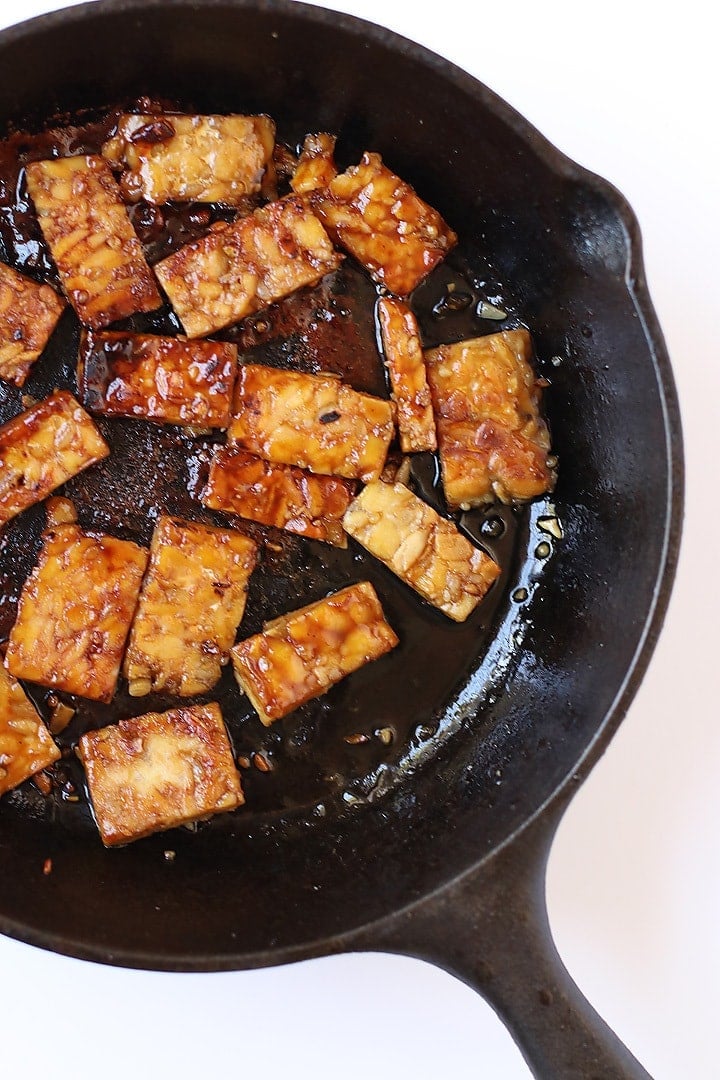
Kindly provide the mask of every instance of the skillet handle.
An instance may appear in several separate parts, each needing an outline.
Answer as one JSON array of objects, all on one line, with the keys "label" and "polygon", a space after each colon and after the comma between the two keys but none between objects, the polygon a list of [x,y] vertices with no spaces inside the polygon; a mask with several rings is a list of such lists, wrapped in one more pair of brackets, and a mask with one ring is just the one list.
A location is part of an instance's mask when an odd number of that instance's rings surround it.
[{"label": "skillet handle", "polygon": [[550,931],[545,898],[545,875],[550,846],[563,808],[544,813],[479,867],[437,893],[393,917],[380,931],[375,926],[370,947],[426,959],[456,976],[484,996],[500,1016],[522,1052],[534,1076],[543,1080],[651,1080],[647,1072],[589,1004],[567,971],[557,951]]}]

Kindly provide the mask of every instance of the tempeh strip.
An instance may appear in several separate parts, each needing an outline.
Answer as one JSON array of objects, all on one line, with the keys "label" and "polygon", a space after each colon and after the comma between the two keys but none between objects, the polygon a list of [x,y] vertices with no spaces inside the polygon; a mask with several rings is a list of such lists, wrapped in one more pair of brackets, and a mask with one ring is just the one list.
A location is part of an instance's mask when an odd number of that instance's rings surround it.
[{"label": "tempeh strip", "polygon": [[33,364],[42,353],[65,307],[65,302],[50,286],[40,284],[0,262],[0,377],[19,386],[23,385]]},{"label": "tempeh strip", "polygon": [[59,759],[60,751],[20,685],[0,663],[0,796]]},{"label": "tempeh strip", "polygon": [[148,554],[147,550],[131,542],[104,535],[83,533],[76,524],[56,526],[45,533],[38,562],[22,590],[16,621],[11,631],[6,656],[6,668],[17,677],[98,701],[109,702],[115,690],[125,643],[135,609]]},{"label": "tempeh strip", "polygon": [[384,165],[379,154],[365,152],[359,164],[331,179],[327,187],[311,197],[312,204],[334,241],[356,258],[371,274],[376,281],[398,296],[408,295],[446,255],[457,242],[457,237],[437,211],[420,199],[411,186],[393,173]]},{"label": "tempeh strip", "polygon": [[86,407],[95,414],[111,416],[140,417],[154,422],[206,428],[226,429],[230,422],[232,394],[237,368],[237,348],[234,344],[122,332],[90,332],[82,337],[78,365],[78,385]]},{"label": "tempeh strip", "polygon": [[299,196],[289,196],[271,203],[232,223],[217,223],[201,238],[181,248],[155,266],[155,271],[189,337],[202,337],[228,326],[305,286],[317,284],[323,276],[337,268],[341,261],[321,223]]},{"label": "tempeh strip", "polygon": [[42,500],[56,488],[81,471],[108,456],[109,449],[92,420],[67,391],[56,391],[49,397],[0,427],[0,525],[28,507]]},{"label": "tempeh strip", "polygon": [[309,700],[323,694],[332,686],[365,664],[382,656],[398,644],[398,638],[385,620],[381,605],[371,584],[362,582],[343,589],[331,596],[274,620],[266,625],[263,632],[236,644],[231,653],[236,679],[251,701],[264,725],[268,726]]},{"label": "tempeh strip", "polygon": [[275,124],[268,116],[221,115],[123,114],[118,121],[116,134],[102,146],[102,154],[112,166],[125,168],[120,180],[122,191],[130,201],[144,200],[155,205],[173,201],[222,203],[229,206],[241,205],[247,196],[258,193],[273,151],[275,138]]},{"label": "tempeh strip", "polygon": [[239,370],[235,394],[234,416],[228,432],[228,441],[250,453],[279,464],[293,465],[316,473],[366,481],[376,478],[382,470],[393,433],[393,414],[390,402],[357,391],[333,378],[277,369],[261,365],[243,364]]},{"label": "tempeh strip", "polygon": [[207,485],[202,495],[202,501],[206,506],[312,539],[324,541],[345,548],[348,542],[340,521],[354,495],[354,482],[330,476],[318,476],[292,466],[269,463],[234,446],[221,446],[216,449],[211,463]]},{"label": "tempeh strip", "polygon": [[334,159],[336,136],[325,133],[307,135],[296,168],[290,181],[294,193],[305,195],[325,188],[338,175]]},{"label": "tempeh strip", "polygon": [[403,452],[407,453],[436,450],[437,446],[434,417],[417,321],[410,307],[404,302],[387,297],[380,297],[377,307],[386,365],[389,375],[393,397],[397,407],[397,422],[400,445]]},{"label": "tempeh strip", "polygon": [[81,155],[54,160],[30,162],[26,170],[28,190],[35,206],[41,228],[58,270],[65,293],[82,323],[94,329],[99,329],[135,313],[154,310],[161,306],[162,300],[138,239],[129,220],[118,186],[107,163],[98,155]]},{"label": "tempeh strip", "polygon": [[504,502],[532,499],[550,490],[554,483],[554,473],[549,463],[550,439],[547,427],[540,413],[541,385],[531,366],[532,344],[529,332],[522,328],[441,346],[426,352],[427,368],[436,420],[444,490],[449,506],[466,509],[499,499]]},{"label": "tempeh strip", "polygon": [[493,559],[475,547],[448,521],[403,485],[377,482],[368,485],[352,503],[343,520],[345,531],[426,600],[453,620],[460,622],[467,619],[500,573],[500,569]]},{"label": "tempeh strip", "polygon": [[157,690],[185,696],[199,694],[211,689],[220,678],[222,665],[226,662],[245,608],[249,578],[256,564],[257,546],[251,539],[236,531],[161,516],[153,533],[148,571],[144,581],[124,660],[123,673],[128,681],[130,695],[140,696]]},{"label": "tempeh strip", "polygon": [[204,819],[220,812],[232,811],[244,803],[243,792],[220,709],[215,702],[124,719],[117,724],[83,734],[78,747],[78,755],[84,766],[96,821],[104,844],[109,847],[128,843],[151,834]]}]

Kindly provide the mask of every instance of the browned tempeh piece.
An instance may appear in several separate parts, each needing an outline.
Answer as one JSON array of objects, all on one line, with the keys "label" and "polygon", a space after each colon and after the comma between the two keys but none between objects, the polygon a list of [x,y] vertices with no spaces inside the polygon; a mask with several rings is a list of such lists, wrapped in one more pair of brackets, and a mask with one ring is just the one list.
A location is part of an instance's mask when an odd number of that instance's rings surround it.
[{"label": "browned tempeh piece", "polygon": [[120,181],[123,192],[130,201],[141,199],[156,205],[174,201],[217,202],[232,206],[240,205],[247,196],[259,192],[265,171],[272,156],[275,138],[275,124],[268,116],[221,115],[123,114],[118,121],[117,133],[101,147],[103,155],[112,166],[125,168]]},{"label": "browned tempeh piece", "polygon": [[364,547],[424,598],[455,621],[464,621],[478,604],[500,572],[500,568],[488,555],[476,548],[448,521],[403,485],[376,482],[368,485],[352,503],[343,520],[346,531]]},{"label": "browned tempeh piece", "polygon": [[0,262],[0,377],[19,386],[23,385],[33,364],[43,351],[54,329],[65,306],[63,299],[49,286],[40,284]]},{"label": "browned tempeh piece", "polygon": [[161,690],[182,696],[200,694],[212,688],[220,677],[222,665],[226,662],[245,608],[249,578],[256,564],[257,546],[250,538],[232,529],[219,528],[161,516],[153,533],[148,571],[143,584],[123,666],[131,695],[138,696]]},{"label": "browned tempeh piece", "polygon": [[334,241],[353,255],[371,274],[376,281],[398,296],[408,295],[446,255],[457,242],[457,237],[435,210],[419,198],[411,186],[390,171],[377,153],[365,153],[359,164],[336,176],[322,192],[312,199],[312,204]]},{"label": "browned tempeh piece", "polygon": [[147,713],[83,735],[79,742],[78,755],[84,765],[96,820],[103,843],[109,847],[128,843],[151,834],[204,819],[220,812],[230,811],[244,804],[243,792],[219,706],[215,703],[172,709],[163,713]]},{"label": "browned tempeh piece", "polygon": [[60,757],[60,751],[20,685],[0,663],[0,795],[15,787],[31,776],[50,765]]},{"label": "browned tempeh piece", "polygon": [[0,427],[0,525],[31,505],[41,501],[57,487],[87,467],[107,457],[109,449],[91,419],[67,391],[56,391],[49,397]]},{"label": "browned tempeh piece", "polygon": [[129,220],[118,186],[107,163],[98,155],[82,155],[55,160],[31,162],[26,169],[28,189],[35,206],[41,228],[58,270],[66,294],[82,323],[94,329],[99,329],[137,312],[151,311],[161,306],[162,300],[138,239]]},{"label": "browned tempeh piece", "polygon": [[357,391],[333,378],[277,369],[261,365],[240,365],[235,393],[234,416],[228,432],[229,441],[250,453],[276,463],[292,465],[317,473],[367,481],[381,474],[393,432],[392,406],[389,402]]},{"label": "browned tempeh piece", "polygon": [[237,644],[231,653],[235,674],[240,687],[247,693],[263,724],[269,725],[309,700],[326,692],[330,687],[365,664],[382,656],[398,644],[398,638],[386,621],[377,596],[370,582],[361,582],[266,624],[263,632]]},{"label": "browned tempeh piece", "polygon": [[290,182],[293,190],[296,194],[307,194],[327,187],[337,174],[337,170],[334,159],[334,152],[336,137],[326,133],[306,135],[297,166]]},{"label": "browned tempeh piece", "polygon": [[273,464],[233,446],[219,446],[211,462],[208,481],[201,499],[206,506],[309,538],[323,541],[345,548],[348,542],[340,521],[354,494],[354,482],[331,476],[317,476],[293,466]]},{"label": "browned tempeh piece", "polygon": [[417,321],[410,307],[404,302],[388,297],[381,297],[378,301],[378,315],[386,364],[397,409],[397,424],[401,449],[406,453],[435,450],[437,446],[434,417]]},{"label": "browned tempeh piece", "polygon": [[426,352],[427,369],[436,419],[444,490],[449,506],[465,509],[498,499],[505,502],[530,499],[551,490],[555,474],[548,463],[550,440],[547,427],[540,414],[541,386],[531,366],[532,342],[527,329],[516,329],[439,347]]},{"label": "browned tempeh piece", "polygon": [[205,236],[185,246],[156,265],[155,270],[189,338],[202,337],[230,325],[305,286],[313,285],[339,265],[340,259],[319,220],[299,196],[290,196],[271,203],[232,223],[218,223]]},{"label": "browned tempeh piece", "polygon": [[141,417],[156,422],[205,428],[227,428],[230,422],[232,394],[237,368],[237,348],[234,344],[122,332],[90,332],[82,337],[78,365],[78,385],[85,405],[93,413],[111,416]]},{"label": "browned tempeh piece", "polygon": [[115,690],[125,642],[135,610],[148,552],[134,543],[103,535],[83,533],[77,525],[65,524],[46,531],[38,562],[22,590],[16,621],[11,631],[6,656],[6,667],[15,676],[92,699],[109,702]]}]

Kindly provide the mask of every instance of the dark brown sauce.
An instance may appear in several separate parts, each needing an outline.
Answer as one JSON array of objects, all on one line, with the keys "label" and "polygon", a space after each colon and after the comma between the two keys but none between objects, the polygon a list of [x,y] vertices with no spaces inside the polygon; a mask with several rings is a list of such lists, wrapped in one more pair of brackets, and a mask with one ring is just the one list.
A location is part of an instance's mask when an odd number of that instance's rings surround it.
[{"label": "dark brown sauce", "polygon": [[[98,423],[113,452],[107,460],[71,480],[61,491],[76,504],[80,526],[148,544],[158,515],[165,513],[218,524],[229,523],[258,539],[262,552],[238,638],[260,631],[263,622],[364,578],[375,584],[388,620],[400,636],[399,647],[268,729],[263,727],[226,667],[217,688],[195,701],[219,701],[237,755],[250,764],[241,771],[248,807],[233,819],[232,828],[250,827],[257,814],[296,812],[306,816],[380,796],[397,783],[452,730],[451,707],[464,682],[504,626],[519,616],[507,597],[536,573],[530,553],[544,536],[534,529],[535,508],[494,507],[458,516],[459,527],[500,562],[503,575],[467,623],[456,625],[424,602],[351,541],[344,551],[207,510],[199,502],[215,437],[190,437],[185,430],[138,421],[100,419]],[[334,371],[358,389],[387,397],[386,379],[377,344],[374,314],[377,291],[367,275],[348,257],[336,273],[218,336],[238,343],[245,358],[312,372]],[[4,260],[37,279],[57,286],[57,275],[24,191],[23,166],[32,159],[98,150],[113,128],[117,110],[104,117],[50,128],[34,136],[16,134],[0,145],[0,241]],[[180,703],[168,694],[131,699],[123,679],[110,706],[57,693],[76,710],[70,725],[57,738],[64,757],[53,769],[53,792],[46,797],[29,781],[3,799],[3,810],[59,820],[66,829],[92,827],[81,768],[72,750],[82,732],[152,710],[164,710]],[[476,317],[478,300],[501,303],[511,315],[504,327],[519,323],[512,302],[481,253],[464,251],[462,244],[415,292],[412,301],[427,346],[496,331],[499,325]],[[9,523],[0,537],[0,640],[6,640],[15,617],[20,590],[36,559],[46,512],[36,506]],[[158,215],[141,203],[130,212],[151,263],[233,213],[221,207],[165,206]],[[22,392],[40,399],[57,386],[77,392],[75,369],[80,331],[73,313],[67,312]],[[413,459],[411,486],[442,513],[446,513],[436,456],[422,453]],[[121,324],[139,331],[175,334],[182,328],[167,308]],[[0,382],[0,423],[22,411],[21,393]],[[48,689],[25,685],[42,716],[49,719]],[[471,297],[467,303],[441,303],[450,292]],[[218,818],[199,829],[232,827]],[[269,767],[263,771],[252,763],[259,752]]]}]

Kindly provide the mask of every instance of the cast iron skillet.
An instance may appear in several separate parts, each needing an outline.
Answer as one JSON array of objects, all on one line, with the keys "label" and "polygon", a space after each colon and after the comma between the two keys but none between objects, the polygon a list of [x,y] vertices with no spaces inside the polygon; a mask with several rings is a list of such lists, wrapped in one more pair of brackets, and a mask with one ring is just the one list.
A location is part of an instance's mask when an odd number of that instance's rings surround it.
[{"label": "cast iron skillet", "polygon": [[[566,159],[489,90],[434,54],[365,22],[293,3],[118,0],[74,8],[7,30],[0,39],[0,117],[35,131],[57,110],[99,109],[148,94],[213,111],[267,111],[278,120],[281,138],[292,143],[309,130],[338,131],[343,163],[372,147],[461,233],[461,250],[413,297],[428,344],[494,330],[467,310],[438,319],[431,312],[451,279],[476,300],[496,298],[535,334],[539,371],[551,380],[546,405],[561,469],[553,502],[565,536],[558,542],[537,525],[551,511],[544,502],[518,512],[469,515],[462,525],[503,561],[503,578],[466,627],[449,626],[354,548],[343,554],[274,534],[277,551],[267,548],[243,630],[251,633],[264,617],[322,594],[349,578],[371,576],[403,641],[402,648],[266,734],[226,677],[218,691],[238,753],[264,749],[274,771],[245,773],[249,810],[109,853],[103,849],[85,809],[59,788],[45,800],[28,784],[0,805],[0,929],[8,935],[67,954],[120,965],[171,970],[247,969],[346,950],[379,949],[417,955],[443,966],[483,993],[506,1021],[536,1076],[647,1076],[583,999],[555,953],[545,913],[543,869],[561,812],[619,724],[648,662],[667,604],[679,541],[682,494],[680,422],[669,363],[644,282],[637,222],[618,192]],[[202,445],[130,422],[112,430],[115,451],[126,467],[125,488],[100,471],[71,487],[83,524],[145,539],[157,508],[186,513],[204,461]],[[274,312],[268,327],[247,326],[239,340],[270,362],[348,367],[357,382],[378,378],[368,367],[370,286],[349,261],[335,282]],[[10,621],[20,580],[32,564],[43,519],[38,509],[5,537],[5,619]],[[68,314],[30,391],[40,395],[54,382],[71,386],[77,328]],[[64,742],[116,715],[82,707]],[[43,278],[53,271],[20,245],[1,254]],[[343,736],[392,727],[394,742],[346,743]],[[437,501],[430,462],[416,469],[416,484]],[[19,398],[3,390],[3,416],[20,410]],[[145,711],[153,702],[132,703],[121,694],[118,710]],[[166,313],[144,325],[173,326]],[[72,760],[65,760],[60,775],[72,781]]]}]

